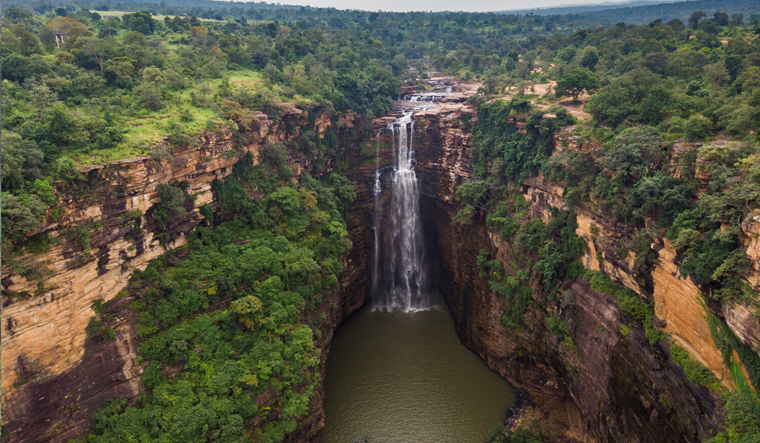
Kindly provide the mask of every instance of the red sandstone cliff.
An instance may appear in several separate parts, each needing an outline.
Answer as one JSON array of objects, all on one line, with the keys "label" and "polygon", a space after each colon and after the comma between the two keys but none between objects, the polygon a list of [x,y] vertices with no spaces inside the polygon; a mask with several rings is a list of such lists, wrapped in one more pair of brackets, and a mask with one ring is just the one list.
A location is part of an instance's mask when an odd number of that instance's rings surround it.
[{"label": "red sandstone cliff", "polygon": [[[630,321],[611,296],[595,291],[581,280],[571,286],[577,316],[570,325],[575,349],[544,332],[540,313],[528,311],[526,317],[532,331],[516,335],[508,333],[498,320],[506,305],[478,275],[475,259],[480,249],[492,250],[505,264],[511,262],[511,246],[487,230],[482,217],[469,226],[456,223],[455,187],[473,178],[468,123],[474,121],[474,109],[459,101],[417,113],[416,147],[423,202],[430,210],[444,273],[440,283],[463,343],[522,391],[555,422],[565,427],[567,439],[606,441],[698,441],[721,427],[721,403],[705,388],[688,383],[681,369],[667,358],[667,349],[652,349],[640,327],[627,336],[619,332]],[[73,241],[58,241],[48,252],[19,258],[29,267],[45,267],[52,272],[42,287],[3,267],[2,396],[4,441],[64,441],[86,430],[91,415],[107,398],[137,396],[141,369],[135,360],[136,340],[127,317],[118,330],[117,341],[106,344],[87,339],[84,330],[93,313],[89,305],[96,299],[113,300],[134,269],[144,269],[148,261],[164,252],[143,216],[156,201],[155,187],[163,182],[188,181],[196,198],[194,211],[171,225],[175,248],[185,243],[183,237],[201,221],[196,208],[213,200],[209,182],[230,174],[232,166],[246,150],[256,155],[265,142],[284,139],[286,135],[260,115],[255,141],[234,152],[229,134],[208,134],[197,149],[175,152],[171,161],[156,162],[149,158],[132,159],[86,169],[88,185],[99,191],[67,200],[61,221],[46,228],[52,237],[61,237],[66,228],[93,219],[106,221],[92,236],[88,259]],[[602,271],[645,297],[652,297],[659,326],[720,377],[723,373],[722,361],[706,327],[696,285],[678,275],[673,253],[667,243],[655,245],[661,260],[650,274],[643,275],[632,254],[620,256],[618,245],[632,240],[633,229],[608,222],[589,205],[579,210],[577,233],[586,241],[589,253],[582,259],[586,268]],[[348,223],[354,248],[347,259],[340,290],[324,305],[338,304],[338,311],[327,310],[320,347],[327,352],[334,328],[349,314],[363,304],[368,294],[370,256],[373,245],[371,218],[376,141],[370,137],[362,141],[346,138],[340,147],[350,160],[348,175],[359,195]],[[563,188],[537,177],[521,185],[532,216],[548,218],[551,208],[564,208]],[[721,313],[737,336],[758,350],[760,328],[748,307],[725,307]],[[291,440],[310,440],[323,423],[320,387],[312,403],[312,412]],[[748,251],[755,270],[760,273],[760,247],[755,243],[760,223],[751,216],[744,223]],[[294,154],[290,160],[295,173],[310,169],[308,158]],[[391,161],[387,140],[380,139],[381,166]],[[568,138],[559,137],[556,144],[563,149],[580,149]],[[135,222],[143,228],[143,236],[128,237]],[[295,110],[287,117],[297,123],[306,117]],[[378,130],[394,118],[390,117],[373,122]],[[755,272],[745,278],[755,287],[760,280]],[[320,131],[331,123],[327,118],[319,118]],[[339,123],[347,127],[354,123],[349,119]]]}]

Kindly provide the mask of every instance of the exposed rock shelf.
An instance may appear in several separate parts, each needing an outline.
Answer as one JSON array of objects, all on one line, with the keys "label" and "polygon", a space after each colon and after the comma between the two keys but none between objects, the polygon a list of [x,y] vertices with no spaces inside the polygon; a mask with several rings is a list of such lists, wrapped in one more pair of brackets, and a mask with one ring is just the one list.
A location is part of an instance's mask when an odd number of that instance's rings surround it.
[{"label": "exposed rock shelf", "polygon": [[[215,204],[210,182],[229,176],[238,159],[247,152],[253,153],[255,163],[264,144],[292,138],[284,129],[288,123],[298,128],[308,123],[308,113],[299,109],[287,109],[279,125],[274,125],[260,112],[253,112],[255,122],[246,137],[252,141],[235,150],[230,132],[202,133],[198,147],[173,152],[170,160],[158,161],[151,157],[140,157],[79,168],[87,178],[83,189],[66,189],[59,198],[65,201],[59,222],[46,227],[45,231],[51,238],[58,239],[47,252],[16,257],[28,269],[42,269],[47,276],[43,287],[4,266],[2,270],[2,375],[3,441],[63,441],[80,436],[89,426],[91,416],[108,399],[118,397],[133,398],[139,394],[141,367],[136,361],[137,342],[134,324],[124,303],[115,303],[113,307],[123,319],[114,342],[105,343],[86,337],[85,328],[94,313],[90,306],[97,298],[109,302],[123,289],[134,269],[144,270],[150,260],[186,243],[185,236],[203,221],[198,209],[205,204]],[[369,214],[357,209],[348,221],[355,247],[348,257],[341,284],[345,288],[325,304],[337,303],[342,309],[325,312],[328,319],[320,345],[325,349],[333,330],[345,316],[362,305],[368,287],[365,227]],[[186,216],[171,222],[167,228],[173,240],[163,246],[145,216],[158,201],[157,185],[184,181],[189,184],[188,194],[196,196]],[[72,227],[98,221],[98,229],[92,229],[88,253],[67,235]],[[309,158],[293,152],[288,160],[295,177],[311,168]],[[350,113],[339,120],[347,146],[359,142],[346,135],[360,121]],[[321,408],[315,407],[316,414],[304,420],[304,432],[321,427]],[[316,115],[315,127],[322,134],[332,123],[327,115]],[[138,235],[132,234],[135,223],[141,228]],[[358,195],[362,199],[361,186],[357,186]],[[314,395],[318,406],[320,394]],[[279,400],[262,398],[262,402]]]},{"label": "exposed rock shelf", "polygon": [[[682,369],[667,358],[667,349],[651,348],[642,328],[632,328],[629,335],[619,333],[628,320],[615,299],[580,280],[570,286],[577,314],[570,327],[575,348],[542,331],[543,319],[527,318],[525,323],[536,325],[531,332],[509,334],[498,320],[507,305],[478,274],[476,255],[485,248],[505,263],[512,261],[511,246],[487,230],[482,216],[469,225],[455,223],[457,186],[473,178],[470,125],[477,119],[474,108],[465,102],[478,86],[451,82],[452,95],[441,103],[415,111],[415,148],[421,198],[421,214],[441,260],[440,285],[463,343],[528,396],[548,417],[565,428],[567,438],[601,441],[699,441],[722,428],[722,405],[712,392],[687,380]],[[170,248],[185,244],[184,236],[202,222],[197,208],[214,200],[210,181],[229,175],[237,159],[246,151],[257,155],[266,142],[286,139],[285,124],[272,125],[263,114],[256,114],[258,122],[252,130],[254,141],[234,151],[230,133],[205,134],[199,148],[173,153],[171,161],[157,161],[146,157],[83,168],[91,188],[69,193],[60,222],[45,229],[54,237],[66,238],[66,229],[89,220],[104,220],[92,236],[89,256],[72,240],[60,241],[47,252],[18,258],[23,264],[52,271],[43,287],[3,267],[2,397],[4,441],[60,441],[79,436],[89,425],[90,416],[109,398],[137,396],[140,388],[134,329],[126,313],[115,342],[104,344],[87,338],[84,330],[93,313],[90,307],[94,299],[114,300],[134,269],[144,269],[149,261],[165,252],[144,216],[157,201],[156,185],[187,180],[196,199],[186,216],[168,226],[175,240],[166,246]],[[585,240],[589,251],[582,259],[585,268],[601,271],[655,304],[656,326],[670,333],[677,342],[729,384],[720,353],[712,342],[696,284],[679,276],[674,252],[664,239],[653,246],[661,258],[651,274],[637,268],[634,254],[620,255],[618,242],[632,240],[634,229],[605,220],[589,206],[580,206],[576,233]],[[372,254],[375,240],[372,227],[376,149],[380,167],[391,165],[393,155],[389,132],[376,139],[371,136],[401,115],[402,105],[398,112],[372,121],[375,131],[350,131],[359,120],[349,114],[338,122],[345,134],[339,147],[349,160],[348,176],[358,195],[347,223],[354,247],[347,259],[339,289],[324,305],[336,304],[340,309],[326,310],[320,343],[323,370],[333,330],[369,297]],[[566,210],[562,187],[535,176],[520,185],[531,216],[548,219],[552,209]],[[719,311],[735,335],[756,350],[760,350],[760,326],[749,308],[739,305]],[[744,279],[755,288],[760,287],[760,214],[754,214],[743,223],[744,238],[753,269]],[[315,393],[309,414],[291,441],[313,440],[324,422],[321,385]],[[289,160],[295,175],[311,169],[309,159],[294,153]],[[557,149],[583,149],[565,131],[556,140]],[[295,109],[284,118],[297,127],[306,124],[307,113]],[[315,120],[321,133],[332,123],[320,114]],[[144,228],[140,237],[127,236],[135,222]],[[265,392],[259,400],[264,405],[278,400]],[[387,191],[379,200],[387,205]],[[122,301],[111,305],[121,310]]]}]

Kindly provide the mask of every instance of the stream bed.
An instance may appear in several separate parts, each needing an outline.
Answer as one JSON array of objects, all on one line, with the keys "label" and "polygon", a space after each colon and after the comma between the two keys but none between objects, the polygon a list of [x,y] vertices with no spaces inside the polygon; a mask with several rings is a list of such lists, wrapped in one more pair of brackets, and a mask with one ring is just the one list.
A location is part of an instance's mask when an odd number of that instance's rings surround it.
[{"label": "stream bed", "polygon": [[324,405],[327,423],[320,434],[320,443],[471,443],[486,442],[493,428],[503,421],[506,411],[515,404],[514,392],[508,383],[488,368],[480,358],[464,347],[459,340],[449,313],[440,297],[431,297],[433,309],[413,312],[373,310],[368,305],[352,316],[336,331],[327,362]]}]

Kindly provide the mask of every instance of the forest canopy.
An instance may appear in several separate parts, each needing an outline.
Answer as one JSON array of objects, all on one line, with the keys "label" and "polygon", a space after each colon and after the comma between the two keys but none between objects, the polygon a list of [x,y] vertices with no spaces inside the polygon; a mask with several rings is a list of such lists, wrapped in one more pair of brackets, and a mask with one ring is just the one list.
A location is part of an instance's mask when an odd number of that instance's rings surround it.
[{"label": "forest canopy", "polygon": [[[391,13],[195,1],[148,2],[13,0],[2,6],[2,230],[3,258],[31,279],[35,274],[11,260],[15,253],[39,251],[47,240],[38,236],[45,226],[60,221],[64,195],[87,180],[82,166],[145,155],[157,162],[171,160],[172,150],[197,147],[203,133],[229,131],[236,148],[248,141],[259,111],[276,125],[295,107],[336,120],[350,113],[365,122],[389,112],[404,86],[426,89],[425,79],[435,73],[481,84],[478,94],[469,100],[477,109],[477,120],[459,122],[472,132],[474,181],[460,186],[456,194],[462,208],[456,222],[469,223],[482,212],[489,228],[524,254],[529,267],[508,277],[503,264],[482,250],[476,261],[494,291],[510,304],[500,318],[505,329],[519,328],[538,295],[561,303],[563,283],[583,277],[617,298],[623,310],[643,326],[651,346],[666,338],[655,326],[650,305],[579,265],[585,244],[577,235],[576,211],[584,205],[636,231],[635,243],[619,247],[620,256],[634,252],[636,269],[651,269],[657,257],[650,244],[665,237],[677,252],[681,275],[701,285],[707,304],[744,303],[758,308],[758,295],[741,278],[749,265],[742,244],[742,221],[760,207],[760,17],[743,1],[685,3],[648,20],[650,9],[565,15]],[[166,254],[132,276],[127,291],[137,322],[145,393],[133,404],[118,399],[96,414],[89,441],[190,441],[202,434],[215,441],[282,441],[307,412],[317,381],[319,327],[332,308],[321,303],[336,288],[350,244],[345,220],[356,193],[340,173],[293,176],[288,157],[299,152],[318,164],[339,163],[337,135],[287,127],[290,139],[264,145],[257,165],[239,150],[234,175],[211,183],[217,206],[199,208],[205,223],[188,236],[188,246]],[[518,185],[537,175],[562,185],[568,211],[555,211],[549,221],[529,217]],[[158,186],[159,203],[145,216],[165,245],[167,224],[187,215],[187,185],[179,183]],[[729,399],[730,441],[752,441],[759,433],[740,417],[760,409],[754,396]],[[737,350],[755,387],[760,381],[760,358],[732,335],[717,337],[726,356]],[[113,340],[112,319],[99,305],[87,332],[104,341]],[[272,416],[255,398],[269,388],[283,401]],[[544,324],[552,334],[566,335],[568,326],[558,315],[547,315]],[[554,149],[559,133],[572,137],[582,149]],[[253,430],[248,424],[256,417],[266,418],[266,425]],[[87,244],[87,231],[74,231],[77,242]],[[181,367],[176,377],[165,376],[170,369]]]}]

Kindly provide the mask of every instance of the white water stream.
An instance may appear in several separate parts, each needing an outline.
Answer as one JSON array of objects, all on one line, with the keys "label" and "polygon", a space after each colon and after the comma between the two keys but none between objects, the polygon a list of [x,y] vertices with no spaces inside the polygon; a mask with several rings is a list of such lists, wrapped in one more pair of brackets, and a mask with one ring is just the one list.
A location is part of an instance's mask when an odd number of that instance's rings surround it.
[{"label": "white water stream", "polygon": [[375,194],[376,211],[375,216],[375,255],[376,259],[374,280],[375,286],[375,308],[391,311],[398,309],[408,312],[430,309],[430,305],[427,288],[427,277],[422,228],[420,219],[418,179],[414,167],[414,150],[413,146],[414,126],[413,112],[408,112],[387,127],[392,133],[394,162],[391,174],[391,196],[389,209],[390,229],[386,236],[384,262],[382,268],[377,264],[381,258],[380,245],[379,222],[381,214],[378,209],[382,183],[380,170],[376,170]]}]

